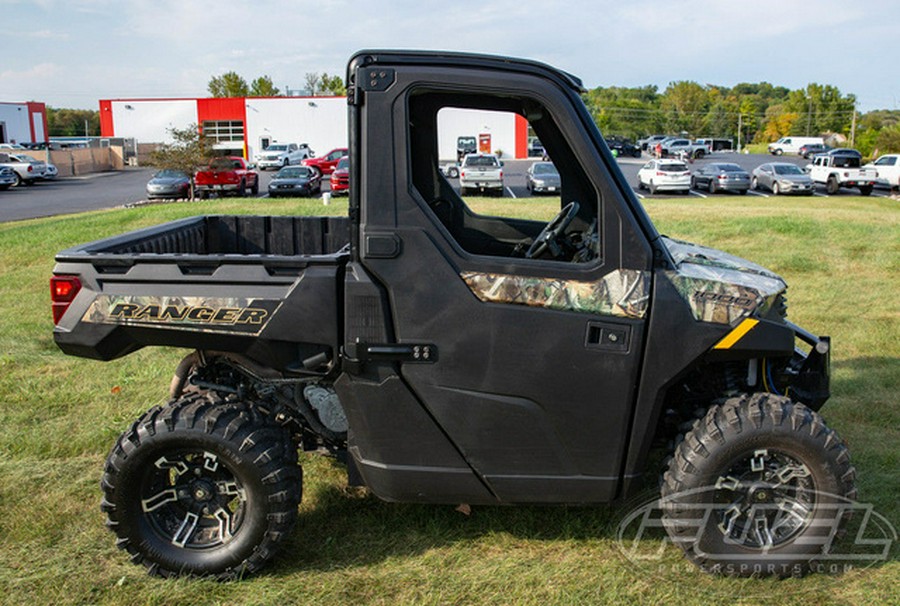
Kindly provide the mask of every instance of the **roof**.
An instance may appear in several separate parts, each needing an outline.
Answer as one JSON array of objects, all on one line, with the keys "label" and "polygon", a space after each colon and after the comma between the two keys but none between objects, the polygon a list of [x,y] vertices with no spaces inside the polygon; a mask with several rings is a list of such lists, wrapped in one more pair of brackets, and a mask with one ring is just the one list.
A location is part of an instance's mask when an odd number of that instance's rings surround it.
[{"label": "roof", "polygon": [[348,64],[348,77],[355,67],[376,64],[397,64],[487,68],[505,71],[517,71],[552,77],[579,93],[586,91],[580,78],[538,61],[492,55],[443,51],[381,50],[372,50],[361,50],[354,54]]}]

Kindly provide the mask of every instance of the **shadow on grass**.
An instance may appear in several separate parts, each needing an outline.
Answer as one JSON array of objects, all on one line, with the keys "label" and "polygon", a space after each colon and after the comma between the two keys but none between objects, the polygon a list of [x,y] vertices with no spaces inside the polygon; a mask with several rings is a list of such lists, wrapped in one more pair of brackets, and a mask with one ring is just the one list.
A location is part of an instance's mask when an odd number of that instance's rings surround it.
[{"label": "shadow on grass", "polygon": [[448,547],[460,542],[473,543],[490,536],[492,545],[503,545],[507,539],[514,541],[565,541],[614,540],[620,517],[628,510],[628,505],[620,506],[473,506],[470,515],[461,514],[451,505],[387,503],[370,494],[329,485],[320,488],[313,497],[314,505],[300,514],[295,531],[284,547],[274,569],[275,574],[309,570],[327,570],[376,564],[389,558],[419,556],[430,550]]}]

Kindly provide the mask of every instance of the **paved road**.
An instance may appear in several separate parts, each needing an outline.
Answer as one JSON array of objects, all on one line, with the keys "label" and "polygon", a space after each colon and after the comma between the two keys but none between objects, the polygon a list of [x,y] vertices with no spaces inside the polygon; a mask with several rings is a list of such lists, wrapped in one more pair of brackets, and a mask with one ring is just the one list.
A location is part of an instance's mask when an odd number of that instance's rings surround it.
[{"label": "paved road", "polygon": [[[149,168],[129,168],[122,171],[97,174],[38,183],[32,186],[19,187],[0,192],[0,222],[12,221],[115,207],[145,199],[145,186],[154,171]],[[504,164],[505,197],[525,197],[529,195],[525,187],[525,172],[533,160],[507,160]],[[690,166],[693,170],[706,163],[717,161],[736,162],[748,171],[775,158],[769,155],[748,155],[729,153],[717,153],[710,157],[698,160]],[[636,189],[638,169],[650,159],[646,155],[641,158],[619,158],[619,165],[630,185]],[[275,171],[260,171],[260,197],[265,197],[268,184]],[[792,162],[804,167],[808,162],[800,158],[781,156],[776,160]],[[653,196],[645,192],[636,192],[640,198],[650,197],[663,198],[672,194],[661,193]],[[878,188],[872,196],[888,196],[890,192]],[[709,197],[709,193],[692,191],[691,195],[698,197]],[[857,195],[856,190],[842,190],[839,195]],[[770,197],[768,192],[751,192],[750,195]],[[819,188],[815,195],[825,196],[823,188]],[[323,189],[328,190],[326,178],[323,182]],[[733,194],[721,193],[714,196],[728,196]]]}]

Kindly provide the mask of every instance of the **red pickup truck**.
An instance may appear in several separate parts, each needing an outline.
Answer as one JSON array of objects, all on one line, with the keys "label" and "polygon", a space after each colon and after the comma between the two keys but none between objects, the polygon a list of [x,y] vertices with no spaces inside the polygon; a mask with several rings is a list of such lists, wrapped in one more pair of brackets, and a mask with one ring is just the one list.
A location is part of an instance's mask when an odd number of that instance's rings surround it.
[{"label": "red pickup truck", "polygon": [[342,158],[347,156],[349,152],[348,148],[338,148],[332,150],[322,157],[313,157],[304,159],[301,164],[318,170],[321,175],[327,176],[334,172],[339,162]]},{"label": "red pickup truck", "polygon": [[259,177],[252,164],[248,164],[244,158],[235,156],[231,157],[222,157],[213,159],[205,170],[198,171],[195,175],[195,190],[200,198],[205,198],[213,191],[221,194],[232,193],[242,197],[246,196],[248,191],[253,195],[257,195],[259,190]]}]

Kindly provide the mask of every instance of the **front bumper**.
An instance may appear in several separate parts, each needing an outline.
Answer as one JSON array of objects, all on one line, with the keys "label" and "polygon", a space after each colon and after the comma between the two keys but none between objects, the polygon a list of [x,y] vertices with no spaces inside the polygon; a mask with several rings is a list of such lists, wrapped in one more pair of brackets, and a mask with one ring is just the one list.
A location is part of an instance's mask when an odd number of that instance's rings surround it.
[{"label": "front bumper", "polygon": [[819,410],[830,396],[830,365],[831,343],[830,336],[817,336],[788,321],[787,326],[793,331],[796,339],[810,346],[809,353],[797,347],[790,361],[783,371],[783,378],[787,387],[785,393],[793,399],[801,402],[814,410]]}]

